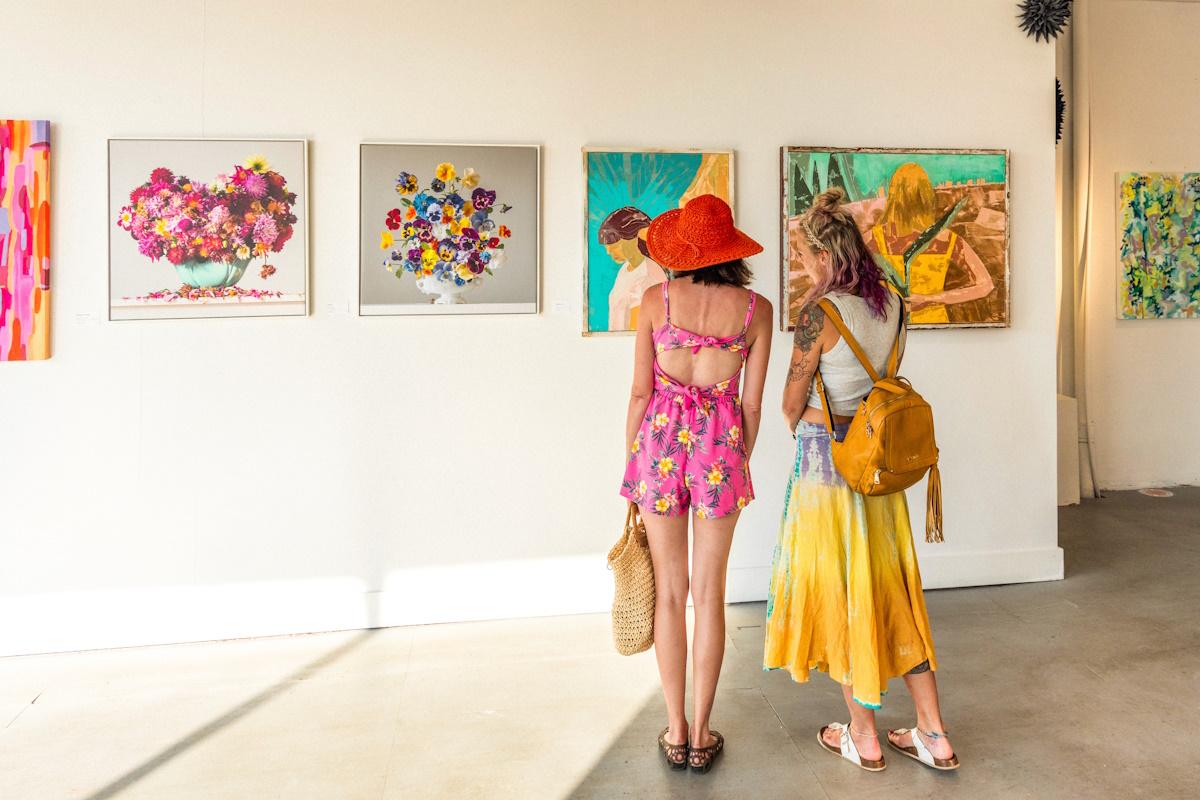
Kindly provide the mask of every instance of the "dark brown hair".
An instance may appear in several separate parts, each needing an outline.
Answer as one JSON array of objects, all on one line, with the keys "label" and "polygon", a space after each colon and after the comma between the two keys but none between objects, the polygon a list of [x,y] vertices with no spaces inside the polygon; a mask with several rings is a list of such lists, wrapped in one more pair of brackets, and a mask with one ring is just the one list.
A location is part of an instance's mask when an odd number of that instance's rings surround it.
[{"label": "dark brown hair", "polygon": [[705,285],[728,285],[743,288],[748,288],[753,276],[751,270],[744,260],[737,259],[731,261],[720,263],[694,270],[671,273],[673,277],[678,278],[691,277],[693,282]]},{"label": "dark brown hair", "polygon": [[649,251],[644,240],[639,237],[639,233],[650,225],[651,219],[647,214],[633,206],[627,206],[618,209],[609,214],[605,219],[598,230],[597,237],[600,243],[606,245],[613,244],[620,240],[638,239],[638,248],[643,255],[649,256]]}]

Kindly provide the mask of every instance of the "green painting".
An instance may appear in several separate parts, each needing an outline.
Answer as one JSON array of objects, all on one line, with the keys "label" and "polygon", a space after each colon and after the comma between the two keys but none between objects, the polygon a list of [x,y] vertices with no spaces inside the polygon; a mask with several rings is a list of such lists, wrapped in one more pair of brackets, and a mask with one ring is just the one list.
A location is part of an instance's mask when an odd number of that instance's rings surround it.
[{"label": "green painting", "polygon": [[1125,319],[1195,318],[1200,316],[1200,173],[1127,173],[1120,175],[1118,204],[1120,217],[1118,300],[1118,317]]},{"label": "green painting", "polygon": [[845,192],[846,203],[875,259],[907,299],[911,327],[993,327],[1009,325],[1008,258],[1009,219],[1007,151],[998,150],[914,150],[786,147],[781,150],[782,191],[781,292],[781,328],[791,330],[802,306],[809,301],[810,284],[790,243],[798,233],[798,219],[820,193],[836,186]]}]

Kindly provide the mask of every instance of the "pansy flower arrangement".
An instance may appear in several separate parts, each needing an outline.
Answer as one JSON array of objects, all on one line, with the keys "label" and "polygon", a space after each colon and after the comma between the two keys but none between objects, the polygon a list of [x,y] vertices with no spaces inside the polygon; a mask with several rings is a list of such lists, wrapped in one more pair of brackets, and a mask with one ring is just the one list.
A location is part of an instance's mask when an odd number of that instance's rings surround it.
[{"label": "pansy flower arrangement", "polygon": [[[148,181],[130,192],[129,204],[120,209],[117,224],[137,241],[139,252],[155,262],[163,258],[173,265],[203,261],[227,263],[246,261],[280,252],[294,232],[297,216],[292,212],[297,196],[289,191],[284,177],[271,169],[265,159],[255,156],[236,168],[232,175],[220,175],[206,186],[161,166],[153,170]],[[275,272],[275,268],[265,264],[261,273],[264,278]]]},{"label": "pansy flower arrangement", "polygon": [[459,176],[454,164],[440,163],[427,189],[421,189],[419,179],[410,172],[401,172],[396,180],[395,190],[401,197],[401,207],[392,209],[386,214],[380,242],[381,250],[390,251],[383,265],[398,278],[409,272],[419,279],[424,278],[462,287],[481,280],[483,275],[492,275],[504,265],[504,240],[512,236],[512,231],[505,225],[497,222],[496,217],[511,211],[511,206],[497,202],[497,192],[479,186],[480,177],[473,168]]}]

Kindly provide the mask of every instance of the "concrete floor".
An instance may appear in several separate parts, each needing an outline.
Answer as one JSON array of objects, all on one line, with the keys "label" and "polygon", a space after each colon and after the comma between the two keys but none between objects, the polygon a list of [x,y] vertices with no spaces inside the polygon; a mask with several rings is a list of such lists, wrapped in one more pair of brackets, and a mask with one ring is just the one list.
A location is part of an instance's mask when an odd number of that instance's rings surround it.
[{"label": "concrete floor", "polygon": [[[610,651],[606,615],[436,626],[0,659],[0,796],[3,800],[285,798],[734,798],[1183,798],[1200,797],[1200,748],[1194,723],[1200,702],[1200,488],[1184,488],[1169,500],[1124,493],[1060,512],[1068,578],[1064,582],[930,592],[927,597],[940,659],[944,710],[964,767],[957,774],[938,774],[895,756],[884,774],[865,774],[821,751],[814,738],[817,726],[846,716],[834,684],[820,674],[806,687],[760,669],[763,604],[730,606],[727,657],[713,722],[729,739],[726,752],[710,776],[668,772],[659,761],[653,743],[665,717],[652,654],[623,659]],[[898,680],[880,715],[881,728],[908,725],[913,714]]]}]

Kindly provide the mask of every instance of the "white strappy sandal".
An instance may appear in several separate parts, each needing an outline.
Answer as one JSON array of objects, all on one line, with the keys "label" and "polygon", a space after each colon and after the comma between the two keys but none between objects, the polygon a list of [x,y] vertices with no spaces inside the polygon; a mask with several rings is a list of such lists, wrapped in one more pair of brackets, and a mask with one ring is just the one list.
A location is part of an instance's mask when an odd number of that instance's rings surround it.
[{"label": "white strappy sandal", "polygon": [[[922,735],[931,739],[941,738],[945,736],[945,732],[927,732],[921,731],[915,728],[902,728],[889,731],[888,740],[889,746],[895,750],[936,770],[947,771],[958,769],[960,765],[957,757],[954,753],[947,759],[937,758],[932,754],[923,740]],[[893,741],[892,735],[901,736],[907,733],[911,735],[912,746],[906,747],[901,747]]]},{"label": "white strappy sandal", "polygon": [[[878,760],[863,759],[854,743],[850,724],[832,723],[822,728],[818,733],[818,741],[824,749],[848,761],[865,770],[873,772],[881,771],[886,768],[886,763],[882,757]],[[839,747],[835,748],[825,741],[824,734],[830,730],[839,733]]]}]

